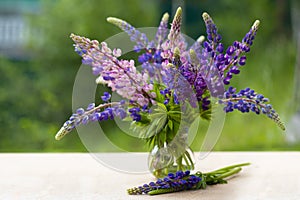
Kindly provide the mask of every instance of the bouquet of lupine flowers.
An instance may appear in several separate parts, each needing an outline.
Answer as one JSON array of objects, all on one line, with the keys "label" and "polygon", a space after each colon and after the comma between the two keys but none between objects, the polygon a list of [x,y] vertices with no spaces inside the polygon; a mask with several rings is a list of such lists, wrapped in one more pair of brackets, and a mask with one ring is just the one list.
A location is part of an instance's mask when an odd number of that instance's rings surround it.
[{"label": "bouquet of lupine flowers", "polygon": [[225,113],[237,110],[243,113],[253,112],[257,114],[263,114],[274,121],[284,130],[284,126],[277,113],[269,103],[269,99],[249,88],[238,91],[233,86],[229,86],[232,78],[240,73],[240,69],[246,64],[246,54],[249,52],[259,26],[260,21],[256,20],[242,41],[235,41],[226,49],[221,42],[221,38],[213,21],[207,13],[203,13],[203,17],[207,31],[207,37],[201,36],[189,47],[180,31],[182,16],[182,11],[179,7],[168,30],[169,14],[164,14],[158,28],[154,39],[150,40],[142,33],[127,22],[110,16],[107,21],[117,26],[130,36],[131,41],[135,42],[134,51],[139,55],[137,60],[130,60],[122,59],[121,49],[110,49],[106,43],[71,34],[71,38],[75,43],[75,50],[82,58],[82,63],[92,67],[93,74],[97,76],[96,83],[106,85],[123,98],[119,101],[111,101],[111,94],[106,92],[101,96],[103,104],[97,105],[92,103],[85,109],[79,108],[63,125],[56,135],[57,141],[81,124],[86,124],[90,122],[100,122],[106,120],[112,120],[117,117],[123,120],[131,121],[132,131],[139,133],[140,137],[148,143],[149,148],[153,150],[153,154],[149,161],[149,166],[155,176],[160,177],[167,176],[164,180],[160,179],[156,182],[145,186],[128,190],[129,194],[151,193],[162,193],[187,189],[196,189],[203,188],[207,184],[225,183],[224,178],[238,172],[243,164],[222,169],[207,174],[197,173],[193,175],[183,171],[194,169],[194,162],[186,141],[190,124],[199,116],[207,120],[211,120],[213,107],[223,105]]}]

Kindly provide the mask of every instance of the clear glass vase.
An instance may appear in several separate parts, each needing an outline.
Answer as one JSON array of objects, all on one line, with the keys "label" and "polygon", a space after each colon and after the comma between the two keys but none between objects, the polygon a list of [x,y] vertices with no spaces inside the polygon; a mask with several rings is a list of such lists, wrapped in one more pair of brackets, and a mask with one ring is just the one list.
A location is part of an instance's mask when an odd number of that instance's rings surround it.
[{"label": "clear glass vase", "polygon": [[195,160],[193,151],[187,146],[179,148],[176,146],[168,145],[165,143],[162,148],[157,145],[150,151],[148,159],[148,166],[150,171],[155,177],[160,178],[164,177],[165,176],[169,174],[167,173],[174,173],[177,171],[182,170],[180,171],[193,170],[194,168]]}]

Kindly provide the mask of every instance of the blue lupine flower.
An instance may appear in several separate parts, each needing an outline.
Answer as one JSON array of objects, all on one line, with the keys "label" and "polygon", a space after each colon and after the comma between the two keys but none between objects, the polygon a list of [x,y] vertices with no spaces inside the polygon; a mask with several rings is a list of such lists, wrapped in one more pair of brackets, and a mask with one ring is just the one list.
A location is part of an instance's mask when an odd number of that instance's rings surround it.
[{"label": "blue lupine flower", "polygon": [[157,50],[154,55],[153,58],[155,63],[161,63],[163,59],[161,55],[161,51],[159,50]]},{"label": "blue lupine flower", "polygon": [[104,92],[103,95],[102,97],[101,95],[101,97],[104,102],[108,102],[110,100],[111,96],[108,92]]},{"label": "blue lupine flower", "polygon": [[58,132],[55,137],[58,140],[62,138],[65,135],[70,132],[78,126],[82,124],[86,124],[90,122],[97,121],[102,121],[110,119],[114,119],[115,115],[123,119],[125,118],[127,114],[122,106],[124,106],[125,105],[118,102],[113,102],[115,103],[110,103],[102,104],[96,107],[94,103],[88,105],[86,111],[82,108],[78,108],[74,114],[72,114],[70,118],[66,121]]},{"label": "blue lupine flower", "polygon": [[146,53],[145,53],[139,56],[138,59],[139,62],[142,63],[148,62],[151,58],[152,60],[152,54],[148,52]]},{"label": "blue lupine flower", "polygon": [[208,40],[209,41],[213,43],[219,43],[221,40],[222,39],[220,34],[218,34],[216,25],[214,23],[212,19],[207,13],[203,13],[203,18],[206,25],[207,38]]},{"label": "blue lupine flower", "polygon": [[167,13],[165,13],[162,18],[156,34],[155,39],[157,46],[158,49],[162,48],[161,47],[161,45],[165,39],[168,33],[168,26],[169,14]]},{"label": "blue lupine flower", "polygon": [[147,36],[143,33],[141,33],[131,25],[127,22],[118,18],[110,17],[108,19],[107,17],[107,21],[117,26],[124,31],[130,36],[131,41],[136,42],[136,46],[135,44],[134,49],[137,53],[138,52],[143,49],[146,49],[148,45],[148,40]]},{"label": "blue lupine flower", "polygon": [[129,109],[128,110],[129,114],[130,112],[130,116],[133,120],[134,121],[140,121],[141,119],[141,113],[140,115],[141,109],[138,107],[134,107]]},{"label": "blue lupine flower", "polygon": [[175,173],[169,173],[168,176],[164,177],[163,179],[159,179],[155,182],[150,182],[149,184],[145,184],[142,186],[135,187],[127,190],[129,194],[147,194],[151,191],[153,191],[161,189],[173,189],[171,190],[176,191],[187,190],[196,189],[197,185],[201,180],[201,178],[192,174],[191,176],[189,171],[181,172],[183,171],[178,171],[174,174]]},{"label": "blue lupine flower", "polygon": [[266,104],[270,101],[261,94],[257,94],[255,91],[248,88],[241,90],[237,93],[236,94],[236,89],[232,87],[229,87],[227,91],[224,94],[224,99],[223,99],[218,102],[225,105],[224,110],[226,112],[231,112],[235,110],[238,110],[243,113],[252,111],[253,112],[257,114],[263,113],[264,114],[271,119],[276,122],[279,126],[281,128],[284,130],[285,128],[279,117],[279,116],[270,104]]}]

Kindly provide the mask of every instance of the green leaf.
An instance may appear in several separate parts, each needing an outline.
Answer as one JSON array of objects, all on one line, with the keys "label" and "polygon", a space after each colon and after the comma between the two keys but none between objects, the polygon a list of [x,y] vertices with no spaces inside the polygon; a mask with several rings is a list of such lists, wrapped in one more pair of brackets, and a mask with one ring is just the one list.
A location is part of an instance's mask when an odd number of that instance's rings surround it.
[{"label": "green leaf", "polygon": [[170,111],[169,110],[168,115],[172,116],[176,116],[181,117],[182,112],[178,111]]},{"label": "green leaf", "polygon": [[166,116],[162,116],[162,117],[158,119],[156,128],[156,132],[154,133],[159,133],[164,127],[166,124],[167,120],[167,116],[165,115]]},{"label": "green leaf", "polygon": [[157,121],[160,119],[156,118],[158,119],[155,119],[151,122],[149,127],[146,133],[146,136],[151,136],[155,134],[156,134],[155,130],[157,126]]},{"label": "green leaf", "polygon": [[161,143],[162,144],[164,144],[166,141],[166,136],[167,138],[166,134],[167,135],[165,130],[164,130],[160,132],[159,135]]},{"label": "green leaf", "polygon": [[168,125],[171,131],[172,129],[173,131],[173,121],[172,120],[168,120]]},{"label": "green leaf", "polygon": [[170,116],[169,119],[170,119],[177,123],[181,123],[181,116],[173,115],[168,115]]},{"label": "green leaf", "polygon": [[211,115],[212,117],[211,112],[211,110],[208,110],[201,112],[200,115],[201,118],[209,121],[211,120]]},{"label": "green leaf", "polygon": [[167,108],[164,104],[157,102],[158,108],[160,108],[164,111],[167,112]]},{"label": "green leaf", "polygon": [[149,150],[152,150],[154,148],[155,144],[155,137],[153,136],[146,139],[146,140],[148,144]]}]

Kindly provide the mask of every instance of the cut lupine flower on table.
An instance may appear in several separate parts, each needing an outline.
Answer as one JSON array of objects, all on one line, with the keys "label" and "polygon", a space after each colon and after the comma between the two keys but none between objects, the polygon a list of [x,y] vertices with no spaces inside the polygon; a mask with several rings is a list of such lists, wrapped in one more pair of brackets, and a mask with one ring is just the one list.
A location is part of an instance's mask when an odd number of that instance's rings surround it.
[{"label": "cut lupine flower on table", "polygon": [[[75,43],[75,50],[82,58],[82,63],[91,66],[93,73],[96,77],[96,83],[105,85],[122,97],[121,101],[115,102],[111,101],[111,93],[105,92],[101,97],[102,103],[98,105],[91,103],[86,109],[80,108],[66,121],[56,135],[56,139],[59,140],[78,126],[92,122],[99,122],[107,120],[113,120],[116,116],[123,120],[131,121],[132,132],[137,132],[153,151],[149,164],[150,171],[157,177],[168,177],[137,188],[128,190],[129,194],[157,194],[192,189],[205,188],[204,185],[222,183],[227,182],[223,179],[240,171],[245,164],[233,166],[207,174],[203,173],[189,174],[189,170],[193,170],[194,164],[191,151],[188,146],[187,141],[189,126],[198,116],[206,120],[211,120],[213,106],[223,105],[226,113],[237,110],[243,113],[253,112],[258,115],[262,114],[273,120],[281,129],[285,130],[284,124],[266,97],[249,88],[238,91],[235,87],[230,85],[233,77],[239,74],[246,63],[246,55],[250,50],[256,35],[260,23],[257,19],[241,41],[234,41],[232,45],[226,48],[221,42],[222,38],[218,31],[216,26],[212,19],[207,13],[203,13],[207,36],[201,36],[189,47],[180,31],[182,18],[182,11],[179,7],[169,28],[169,14],[164,14],[158,28],[154,40],[149,40],[146,35],[135,28],[126,21],[113,17],[106,18],[108,22],[115,25],[128,34],[131,41],[135,43],[133,51],[139,55],[137,60],[127,60],[121,58],[122,53],[121,49],[110,49],[108,44],[73,34],[71,34],[71,38]],[[142,69],[138,70],[140,64]]]},{"label": "cut lupine flower on table", "polygon": [[155,182],[151,182],[148,184],[144,184],[141,186],[131,188],[127,190],[128,194],[133,195],[144,194],[155,195],[181,191],[188,190],[205,189],[209,185],[222,184],[227,183],[226,178],[231,176],[241,171],[241,167],[244,166],[250,165],[250,163],[239,164],[230,166],[216,170],[211,172],[205,173],[198,172],[194,174],[190,174],[190,171],[184,171],[186,172],[178,171],[175,173],[169,173],[165,178],[159,179]]}]

